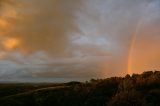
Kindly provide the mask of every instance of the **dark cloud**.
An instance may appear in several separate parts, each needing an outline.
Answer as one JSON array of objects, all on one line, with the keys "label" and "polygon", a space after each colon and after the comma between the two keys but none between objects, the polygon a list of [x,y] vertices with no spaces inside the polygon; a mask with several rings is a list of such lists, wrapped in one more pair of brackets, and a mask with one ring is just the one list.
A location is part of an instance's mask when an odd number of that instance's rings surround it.
[{"label": "dark cloud", "polygon": [[[5,17],[8,22],[10,21],[10,28],[6,28],[9,30],[4,33],[4,37],[10,38],[14,38],[20,40],[20,44],[16,47],[19,49],[26,52],[34,52],[38,50],[43,50],[53,54],[54,55],[61,55],[63,56],[66,49],[66,45],[70,44],[69,43],[68,37],[69,35],[69,31],[71,34],[72,30],[73,32],[77,30],[76,26],[74,24],[73,20],[74,16],[73,12],[78,8],[78,5],[80,5],[80,1],[75,1],[71,0],[67,1],[57,0],[51,1],[53,0],[46,0],[45,2],[42,0],[37,0],[31,1],[33,0],[27,0],[29,1],[22,0],[21,2],[22,6],[16,8],[16,6],[14,11],[16,15],[15,17],[9,16],[9,18]],[[10,8],[8,7],[13,7],[15,6],[11,5],[7,7]],[[6,11],[10,11],[9,9]]]},{"label": "dark cloud", "polygon": [[[66,79],[88,79],[93,77],[97,78],[102,77],[107,77],[117,75],[123,75],[127,73],[129,58],[132,58],[133,63],[131,67],[143,65],[143,68],[137,68],[137,70],[141,70],[148,69],[148,67],[158,67],[158,65],[154,66],[159,60],[159,51],[157,51],[159,43],[160,11],[159,13],[160,5],[159,0],[86,0],[34,0],[1,0],[0,3],[0,36],[1,44],[0,51],[1,49],[0,57],[1,59],[0,64],[7,64],[8,67],[1,67],[2,71],[0,71],[1,75],[1,80],[9,80],[13,79],[16,80],[23,79],[23,81],[36,81],[41,80],[45,81],[54,80],[59,78],[63,80]],[[132,43],[135,33],[137,32],[134,44]],[[134,52],[129,55],[131,50],[135,51]],[[134,45],[132,49],[130,48]]]}]

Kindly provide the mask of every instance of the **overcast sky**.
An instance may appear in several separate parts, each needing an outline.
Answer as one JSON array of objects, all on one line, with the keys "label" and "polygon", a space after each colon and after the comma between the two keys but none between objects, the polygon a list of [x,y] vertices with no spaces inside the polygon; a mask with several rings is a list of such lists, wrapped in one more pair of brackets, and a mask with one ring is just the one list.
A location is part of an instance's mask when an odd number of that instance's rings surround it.
[{"label": "overcast sky", "polygon": [[78,80],[83,81],[92,78],[102,78],[114,76],[122,76],[128,73],[140,73],[149,70],[156,70],[160,69],[160,19],[160,0],[0,0],[0,81],[17,81],[30,82],[65,81]]}]

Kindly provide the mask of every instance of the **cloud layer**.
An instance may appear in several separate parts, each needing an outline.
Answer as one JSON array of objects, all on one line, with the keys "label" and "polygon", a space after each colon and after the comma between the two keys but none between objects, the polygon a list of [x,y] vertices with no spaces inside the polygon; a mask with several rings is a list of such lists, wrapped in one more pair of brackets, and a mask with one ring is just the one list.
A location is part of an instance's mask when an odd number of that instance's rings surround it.
[{"label": "cloud layer", "polygon": [[[1,0],[0,3],[0,59],[1,57],[0,64],[0,81],[40,81],[50,81],[79,80],[86,80],[92,78],[102,78],[117,75],[123,75],[127,73],[129,66],[132,71],[137,72],[147,70],[154,67],[158,67],[159,57],[158,42],[160,33],[158,29],[160,25],[159,21],[160,17],[159,9],[160,5],[159,0],[110,0],[57,0]],[[142,25],[138,25],[142,19]],[[134,44],[133,43],[134,36],[136,36]],[[132,64],[128,63],[130,60]],[[134,33],[137,31],[136,35]],[[156,43],[149,43],[154,42]]]}]

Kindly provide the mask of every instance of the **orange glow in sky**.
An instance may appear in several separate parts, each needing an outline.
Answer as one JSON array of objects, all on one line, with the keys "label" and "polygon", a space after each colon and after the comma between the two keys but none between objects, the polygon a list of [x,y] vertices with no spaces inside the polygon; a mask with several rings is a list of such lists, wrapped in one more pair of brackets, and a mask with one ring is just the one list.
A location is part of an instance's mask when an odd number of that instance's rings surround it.
[{"label": "orange glow in sky", "polygon": [[19,43],[20,42],[16,39],[14,38],[10,38],[8,39],[3,42],[2,43],[5,48],[5,49],[9,50],[15,48]]},{"label": "orange glow in sky", "polygon": [[4,20],[1,20],[0,18],[0,27],[4,27],[7,26],[8,23]]},{"label": "orange glow in sky", "polygon": [[[32,74],[37,77],[48,77],[52,76],[56,78],[60,77],[63,78],[98,78],[116,76],[122,76],[127,74],[139,73],[150,70],[160,70],[160,0],[84,0],[0,0],[0,62],[11,65],[11,69],[1,69],[6,71],[6,75],[10,76],[12,72],[16,74],[18,78],[23,78],[19,75],[27,74],[32,79]],[[19,63],[29,68],[27,70],[22,68]],[[34,63],[36,66],[32,64],[30,68],[27,63]],[[17,64],[13,70],[12,65]],[[17,68],[22,74],[17,73]],[[0,75],[2,75],[0,70]]]}]

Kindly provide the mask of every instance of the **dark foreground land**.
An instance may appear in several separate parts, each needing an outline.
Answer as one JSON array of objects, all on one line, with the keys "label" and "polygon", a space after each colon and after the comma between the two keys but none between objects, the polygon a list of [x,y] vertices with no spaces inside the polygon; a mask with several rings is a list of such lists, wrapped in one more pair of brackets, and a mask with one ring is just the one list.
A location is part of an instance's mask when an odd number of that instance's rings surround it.
[{"label": "dark foreground land", "polygon": [[115,77],[104,79],[96,79],[98,80],[92,79],[91,81],[83,83],[77,82],[73,82],[58,84],[41,83],[41,84],[7,84],[0,84],[0,106],[160,106],[160,73],[159,71],[151,72],[153,71],[149,71],[143,73],[139,75],[137,74],[133,74],[132,76],[128,75],[122,78],[123,77]]}]

